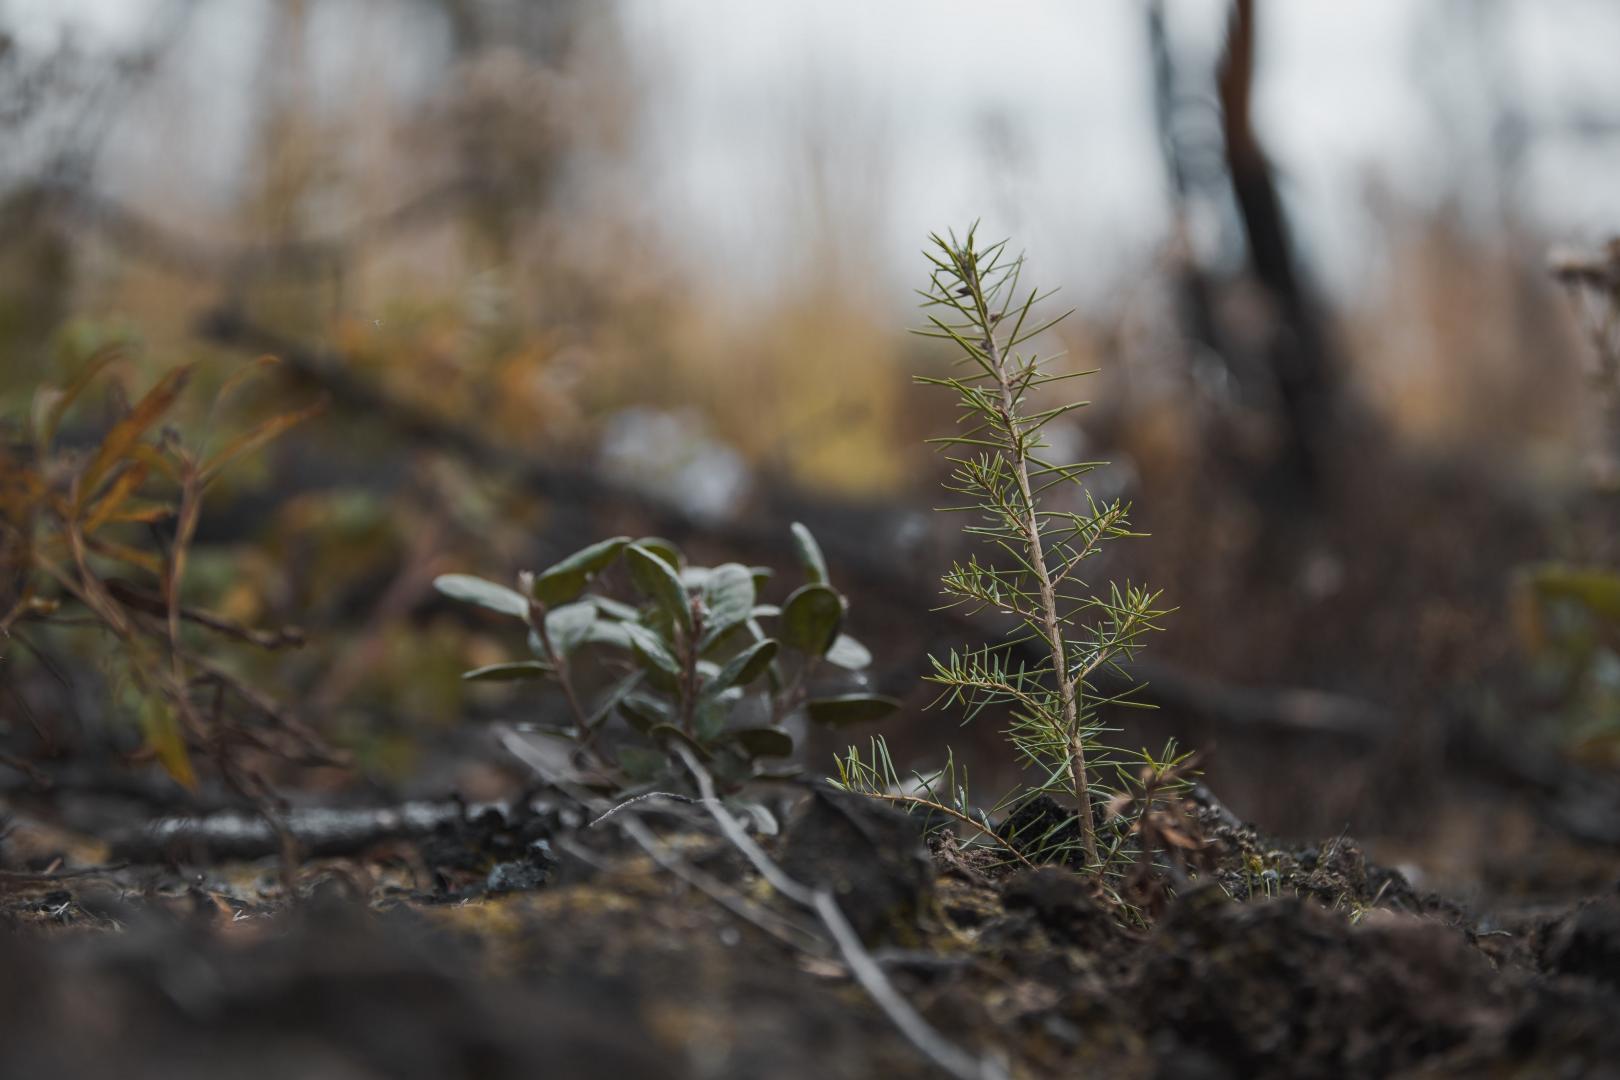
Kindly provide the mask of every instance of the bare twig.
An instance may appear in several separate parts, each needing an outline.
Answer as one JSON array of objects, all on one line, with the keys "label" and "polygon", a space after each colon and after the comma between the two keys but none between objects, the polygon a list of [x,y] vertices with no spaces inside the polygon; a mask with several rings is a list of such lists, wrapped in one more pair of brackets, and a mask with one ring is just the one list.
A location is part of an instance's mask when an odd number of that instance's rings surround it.
[{"label": "bare twig", "polygon": [[[624,811],[614,824],[660,866],[707,895],[729,911],[793,948],[819,956],[825,954],[825,949],[808,929],[766,908],[688,863],[661,843],[640,820],[632,805],[641,799],[633,799],[606,809],[607,801],[558,776],[556,770],[511,731],[500,733],[500,741],[505,748],[534,771],[543,781],[598,815],[586,828]],[[666,793],[652,793],[645,798]]]},{"label": "bare twig", "polygon": [[51,786],[50,778],[33,763],[24,759],[5,752],[0,752],[0,765],[13,769],[26,775],[31,783],[41,787],[47,787]]},{"label": "bare twig", "polygon": [[817,956],[824,956],[827,948],[810,930],[780,915],[692,865],[660,842],[635,814],[630,813],[616,823],[622,832],[640,847],[659,866],[706,895],[736,916],[745,920],[791,948]]},{"label": "bare twig", "polygon": [[812,888],[787,875],[752,838],[716,796],[711,776],[688,749],[677,744],[674,748],[698,784],[704,806],[723,833],[772,887],[789,899],[815,912],[831,935],[852,975],[898,1031],[934,1064],[958,1080],[1002,1080],[1006,1074],[1000,1064],[986,1058],[975,1058],[946,1039],[900,994],[854,932],[830,891],[824,887]]},{"label": "bare twig", "polygon": [[[306,642],[303,631],[295,627],[287,627],[270,630],[255,629],[202,610],[182,606],[178,609],[180,619],[205,628],[226,637],[269,650],[301,646]],[[167,615],[167,606],[163,598],[120,579],[110,578],[103,582],[111,596],[130,609],[153,615]]]},{"label": "bare twig", "polygon": [[656,799],[691,804],[697,801],[688,796],[670,792],[654,791],[641,794],[625,800],[613,806],[586,824],[585,828],[593,828],[617,814],[643,802]]},{"label": "bare twig", "polygon": [[32,872],[0,870],[0,884],[47,884],[66,880],[103,877],[124,869],[127,863],[115,863],[106,865],[72,870],[60,870],[48,872]]},{"label": "bare twig", "polygon": [[949,1042],[919,1014],[897,990],[879,965],[866,950],[827,888],[817,888],[812,895],[814,909],[832,935],[853,975],[863,988],[907,1040],[944,1071],[960,1080],[1004,1080],[1007,1072],[1000,1063],[987,1058],[975,1058]]}]

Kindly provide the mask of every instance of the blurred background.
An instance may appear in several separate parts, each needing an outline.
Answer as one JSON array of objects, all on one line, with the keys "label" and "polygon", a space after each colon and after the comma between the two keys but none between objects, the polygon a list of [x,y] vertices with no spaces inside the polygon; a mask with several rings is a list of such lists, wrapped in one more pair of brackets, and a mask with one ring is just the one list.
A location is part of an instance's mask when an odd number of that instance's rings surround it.
[{"label": "blurred background", "polygon": [[[1352,831],[1432,885],[1548,890],[1612,875],[1620,720],[1614,416],[1602,245],[1620,226],[1620,8],[1595,0],[1055,3],[750,3],[745,0],[3,0],[0,14],[0,414],[17,440],[40,396],[116,346],[108,382],[80,409],[85,433],[180,362],[201,362],[176,426],[206,422],[210,392],[265,352],[282,363],[220,422],[241,424],[325,398],[328,409],[222,479],[205,502],[186,581],[188,597],[237,625],[304,627],[302,649],[238,649],[219,663],[274,692],[356,768],[282,769],[281,786],[316,793],[500,792],[512,779],[480,741],[491,720],[532,716],[555,702],[457,680],[463,668],[516,655],[522,641],[433,598],[431,577],[453,569],[504,580],[618,531],[669,534],[699,557],[782,565],[790,520],[812,525],[852,601],[851,627],[876,653],[875,682],[909,704],[890,741],[920,767],[950,739],[988,785],[1007,776],[994,724],[960,731],[916,686],[926,656],[981,631],[928,613],[937,574],[961,548],[953,520],[932,520],[942,462],[921,440],[951,423],[950,399],[910,383],[949,358],[910,335],[928,232],[972,223],[1028,252],[1031,277],[1076,310],[1049,341],[1095,403],[1052,437],[1061,457],[1110,461],[1092,477],[1097,495],[1129,499],[1144,533],[1099,562],[1096,580],[1150,581],[1179,609],[1138,667],[1157,712],[1120,717],[1131,745],[1172,735],[1207,752],[1210,780],[1237,812],[1290,836]],[[113,787],[89,762],[155,772],[93,630],[45,627],[6,659],[0,718],[9,789]],[[1548,273],[1552,249],[1599,253],[1574,287]],[[167,801],[157,781],[116,784],[128,800]],[[827,769],[834,739],[806,751],[811,770]]]}]

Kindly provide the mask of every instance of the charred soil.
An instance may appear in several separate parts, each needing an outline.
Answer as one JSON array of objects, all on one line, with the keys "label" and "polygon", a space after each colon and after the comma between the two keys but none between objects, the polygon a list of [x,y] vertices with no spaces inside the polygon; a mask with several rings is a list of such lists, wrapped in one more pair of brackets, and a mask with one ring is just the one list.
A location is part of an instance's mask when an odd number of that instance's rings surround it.
[{"label": "charred soil", "polygon": [[[288,885],[270,864],[208,861],[129,866],[88,877],[11,872],[4,881],[0,1033],[11,1076],[692,1077],[937,1076],[827,951],[789,947],[660,866],[615,831],[548,809],[529,813],[476,811],[350,856],[310,860]],[[1085,1075],[1109,1077],[1620,1076],[1620,892],[1529,911],[1477,911],[1412,888],[1397,872],[1371,864],[1345,835],[1302,846],[1275,843],[1206,802],[1192,808],[1209,847],[1204,869],[1174,891],[1155,919],[1124,918],[1087,879],[1064,868],[1008,869],[949,840],[927,847],[910,818],[861,800],[810,796],[767,848],[797,878],[829,887],[892,984],[940,1031],[967,1051],[1002,1061],[1012,1076]],[[697,826],[688,806],[643,814],[665,857],[748,902],[789,914],[730,845]],[[12,853],[50,846],[23,822]]]}]

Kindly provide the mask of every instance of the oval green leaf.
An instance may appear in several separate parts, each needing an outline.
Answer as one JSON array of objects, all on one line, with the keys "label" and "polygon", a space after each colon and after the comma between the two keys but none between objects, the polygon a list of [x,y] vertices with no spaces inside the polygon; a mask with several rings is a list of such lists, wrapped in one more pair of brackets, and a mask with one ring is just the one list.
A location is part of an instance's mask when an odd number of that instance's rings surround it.
[{"label": "oval green leaf", "polygon": [[733,689],[716,695],[702,697],[694,710],[693,727],[698,740],[707,744],[723,733],[737,699],[741,697],[741,691]]},{"label": "oval green leaf", "polygon": [[710,760],[713,754],[689,735],[679,729],[672,724],[664,723],[656,725],[649,730],[648,735],[655,739],[671,743],[677,743],[686,747],[703,760]]},{"label": "oval green leaf", "polygon": [[663,557],[638,542],[627,547],[627,558],[632,578],[638,589],[651,598],[663,612],[685,631],[692,630],[692,613],[686,592],[677,573]]},{"label": "oval green leaf", "polygon": [[782,608],[779,637],[784,644],[814,656],[823,656],[835,641],[843,615],[843,603],[839,594],[829,587],[821,584],[810,584],[801,587],[788,597]]},{"label": "oval green leaf", "polygon": [[653,554],[662,560],[675,572],[680,573],[683,560],[681,553],[674,543],[661,537],[644,537],[634,542],[636,545]]},{"label": "oval green leaf", "polygon": [[586,600],[560,606],[546,612],[545,619],[547,634],[554,649],[561,655],[565,656],[590,639],[593,626],[597,618],[597,608]]},{"label": "oval green leaf", "polygon": [[777,728],[755,728],[739,730],[730,736],[750,757],[788,757],[793,753],[794,745],[792,737],[786,732]]},{"label": "oval green leaf", "polygon": [[808,528],[801,523],[795,522],[790,526],[797,556],[808,582],[814,584],[827,584],[830,580],[826,563],[821,549]]},{"label": "oval green leaf", "polygon": [[476,604],[500,613],[526,619],[529,611],[529,602],[521,593],[501,585],[474,576],[462,574],[447,574],[434,579],[434,587],[441,593],[453,599]]},{"label": "oval green leaf", "polygon": [[707,635],[712,638],[749,618],[755,602],[755,588],[752,574],[747,567],[737,563],[727,563],[713,569],[702,584],[702,594],[707,614]]},{"label": "oval green leaf", "polygon": [[839,634],[825,655],[825,659],[830,663],[847,670],[860,671],[871,665],[873,658],[868,649],[858,641],[846,634]]},{"label": "oval green leaf", "polygon": [[598,619],[591,623],[583,643],[608,645],[627,651],[632,648],[632,638],[628,628],[629,624],[608,619]]},{"label": "oval green leaf", "polygon": [[632,606],[610,598],[593,594],[585,598],[594,605],[605,618],[634,621],[639,617],[639,610]]},{"label": "oval green leaf", "polygon": [[643,694],[630,693],[617,702],[619,711],[633,728],[644,734],[660,724],[667,724],[670,716],[669,707],[661,701]]},{"label": "oval green leaf", "polygon": [[807,702],[806,709],[811,720],[820,724],[837,727],[875,721],[889,715],[900,708],[901,702],[891,697],[858,693],[853,693],[811,700]]},{"label": "oval green leaf", "polygon": [[668,762],[666,755],[662,751],[636,746],[625,746],[617,750],[615,755],[618,766],[632,782],[642,783],[652,781],[666,769]]},{"label": "oval green leaf", "polygon": [[597,542],[581,549],[542,572],[534,581],[533,592],[535,598],[549,607],[559,605],[577,599],[584,590],[590,578],[610,565],[630,541],[629,537],[621,536]]},{"label": "oval green leaf", "polygon": [[647,673],[659,683],[666,686],[673,685],[673,681],[679,678],[681,671],[680,664],[663,640],[655,632],[637,624],[621,624],[629,638],[634,653]]},{"label": "oval green leaf", "polygon": [[754,643],[727,662],[704,688],[706,693],[717,693],[734,686],[746,686],[765,672],[778,651],[778,643],[770,638]]},{"label": "oval green leaf", "polygon": [[551,673],[552,667],[539,661],[519,661],[489,665],[464,672],[461,677],[465,681],[503,681],[542,678]]}]

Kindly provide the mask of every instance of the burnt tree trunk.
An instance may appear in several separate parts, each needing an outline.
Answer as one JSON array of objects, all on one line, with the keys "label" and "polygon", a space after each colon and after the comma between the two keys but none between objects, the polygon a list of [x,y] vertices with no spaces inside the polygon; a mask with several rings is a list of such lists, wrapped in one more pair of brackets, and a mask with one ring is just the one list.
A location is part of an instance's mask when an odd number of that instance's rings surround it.
[{"label": "burnt tree trunk", "polygon": [[1320,312],[1297,262],[1290,227],[1268,158],[1251,120],[1256,51],[1256,6],[1253,0],[1234,0],[1226,45],[1217,76],[1226,164],[1247,245],[1249,270],[1270,302],[1272,318],[1261,349],[1272,380],[1280,429],[1278,442],[1259,478],[1267,502],[1300,508],[1316,501],[1323,479],[1323,444],[1336,407],[1338,380]]}]

